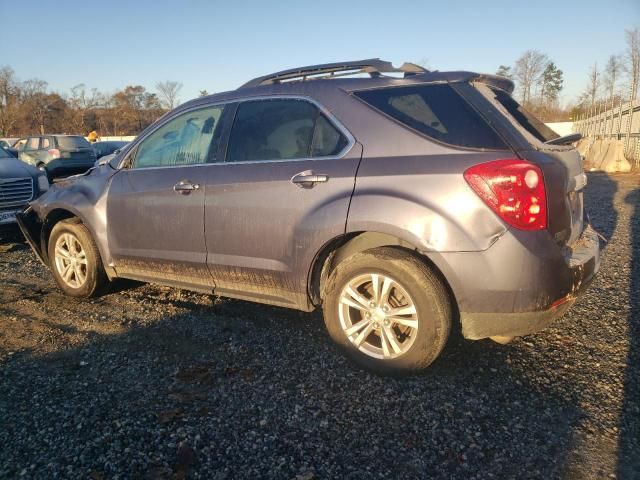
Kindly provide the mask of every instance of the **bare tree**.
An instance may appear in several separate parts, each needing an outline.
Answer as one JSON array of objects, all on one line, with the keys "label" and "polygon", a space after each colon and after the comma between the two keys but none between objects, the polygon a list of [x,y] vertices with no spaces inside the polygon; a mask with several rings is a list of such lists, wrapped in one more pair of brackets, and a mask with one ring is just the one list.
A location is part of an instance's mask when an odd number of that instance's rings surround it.
[{"label": "bare tree", "polygon": [[69,112],[69,122],[70,130],[76,132],[87,132],[89,129],[86,124],[86,117],[87,111],[100,105],[101,100],[101,96],[97,89],[93,88],[88,93],[84,84],[80,84],[70,88],[71,94],[68,100]]},{"label": "bare tree", "polygon": [[161,105],[168,110],[172,109],[179,104],[179,100],[178,96],[180,91],[182,88],[182,83],[174,81],[166,81],[164,82],[159,82],[156,84],[156,88],[158,91],[158,96],[160,100]]},{"label": "bare tree", "polygon": [[39,79],[32,79],[22,82],[22,91],[25,107],[25,113],[32,119],[32,124],[36,126],[40,134],[45,134],[45,120],[52,104],[55,99],[51,96],[47,94],[47,82]]},{"label": "bare tree", "polygon": [[637,92],[640,81],[640,29],[637,27],[631,30],[625,30],[625,36],[627,47],[625,58],[626,62],[625,69],[628,73],[631,86],[631,100],[635,100],[637,96]]},{"label": "bare tree", "polygon": [[531,91],[534,85],[538,84],[542,74],[549,61],[547,55],[535,50],[528,50],[521,55],[515,63],[514,74],[514,78],[518,83],[521,93],[522,103],[526,105],[531,102]]},{"label": "bare tree", "polygon": [[613,102],[615,91],[616,83],[619,78],[622,68],[622,63],[620,57],[617,55],[611,55],[605,67],[604,76],[604,87],[608,93],[609,101]]},{"label": "bare tree", "polygon": [[9,66],[0,67],[0,134],[4,136],[10,135],[14,128],[19,118],[20,100],[20,90],[13,70]]},{"label": "bare tree", "polygon": [[597,63],[594,63],[590,71],[588,81],[587,88],[584,95],[589,101],[592,108],[598,98],[598,96],[601,84],[601,75],[597,67]]}]

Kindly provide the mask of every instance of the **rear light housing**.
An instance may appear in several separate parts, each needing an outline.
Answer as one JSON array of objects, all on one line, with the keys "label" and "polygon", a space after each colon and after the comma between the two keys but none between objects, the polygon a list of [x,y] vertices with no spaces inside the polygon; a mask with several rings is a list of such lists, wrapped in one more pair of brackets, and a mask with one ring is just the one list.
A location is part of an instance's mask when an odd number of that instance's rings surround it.
[{"label": "rear light housing", "polygon": [[60,158],[60,152],[59,150],[54,148],[55,149],[49,149],[48,152],[52,159],[56,159]]},{"label": "rear light housing", "polygon": [[541,169],[532,163],[517,159],[502,159],[472,166],[464,172],[464,178],[479,197],[503,220],[517,229],[530,231],[543,230],[547,228],[547,204],[544,180]]}]

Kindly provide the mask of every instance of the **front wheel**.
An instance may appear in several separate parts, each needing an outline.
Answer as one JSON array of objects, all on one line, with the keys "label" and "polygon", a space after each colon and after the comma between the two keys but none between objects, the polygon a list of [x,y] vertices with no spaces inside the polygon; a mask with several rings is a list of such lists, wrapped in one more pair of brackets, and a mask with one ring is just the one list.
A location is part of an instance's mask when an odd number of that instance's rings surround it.
[{"label": "front wheel", "polygon": [[68,295],[83,298],[88,298],[94,296],[109,282],[104,269],[98,249],[87,227],[75,219],[62,220],[54,226],[49,239],[48,250],[49,263],[55,279],[60,288]]},{"label": "front wheel", "polygon": [[446,290],[441,281],[427,265],[410,253],[390,247],[383,247],[356,254],[340,263],[330,275],[323,304],[325,322],[330,335],[359,365],[380,373],[405,373],[424,369],[434,361],[443,349],[448,337],[452,320],[450,301]]}]

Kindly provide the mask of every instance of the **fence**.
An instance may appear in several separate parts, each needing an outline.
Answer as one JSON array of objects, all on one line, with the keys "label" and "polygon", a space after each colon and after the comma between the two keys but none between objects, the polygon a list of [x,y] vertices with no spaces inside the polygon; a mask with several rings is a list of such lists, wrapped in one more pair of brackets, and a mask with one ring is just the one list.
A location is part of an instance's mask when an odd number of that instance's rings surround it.
[{"label": "fence", "polygon": [[623,143],[623,151],[626,158],[633,165],[636,170],[640,169],[640,101],[628,102],[619,101],[617,106],[613,100],[609,102],[602,102],[598,105],[592,107],[589,112],[578,117],[574,122],[573,131],[579,133],[592,144],[598,140],[615,140]]}]

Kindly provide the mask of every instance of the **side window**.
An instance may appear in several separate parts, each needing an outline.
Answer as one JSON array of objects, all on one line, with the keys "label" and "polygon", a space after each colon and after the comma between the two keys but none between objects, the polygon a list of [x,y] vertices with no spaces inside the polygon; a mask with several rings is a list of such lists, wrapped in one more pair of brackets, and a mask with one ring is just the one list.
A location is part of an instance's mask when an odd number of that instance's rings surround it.
[{"label": "side window", "polygon": [[23,139],[25,138],[18,140],[19,141],[15,143],[14,148],[19,151],[23,151],[26,145],[27,141],[27,139]]},{"label": "side window", "polygon": [[39,146],[40,138],[38,137],[32,137],[28,139],[25,150],[38,150]]},{"label": "side window", "polygon": [[50,139],[46,137],[42,139],[42,144],[41,148],[44,149],[46,149],[50,147]]},{"label": "side window", "polygon": [[311,156],[314,157],[333,156],[339,154],[346,146],[348,142],[346,138],[333,126],[325,116],[321,114],[318,117],[316,123],[311,151]]},{"label": "side window", "polygon": [[218,161],[215,157],[217,150],[217,145],[213,141],[215,131],[220,128],[219,121],[223,110],[223,106],[214,106],[185,113],[173,119],[155,131],[142,141],[138,147],[134,160],[133,168],[143,168],[199,164]]},{"label": "side window", "polygon": [[317,107],[308,101],[292,99],[269,99],[271,100],[247,101],[239,105],[230,136],[227,157],[230,162],[298,159],[334,155],[340,152],[347,145],[347,140],[319,111]]},{"label": "side window", "polygon": [[432,84],[412,86],[384,88],[355,92],[355,95],[371,106],[410,128],[436,140],[452,145],[470,148],[493,149],[506,149],[506,145],[492,128],[456,91],[446,84]]},{"label": "side window", "polygon": [[249,101],[239,104],[229,141],[227,160],[233,162],[246,161],[291,159],[308,157],[316,118],[318,111],[316,107],[307,101],[288,100],[279,100]]}]

